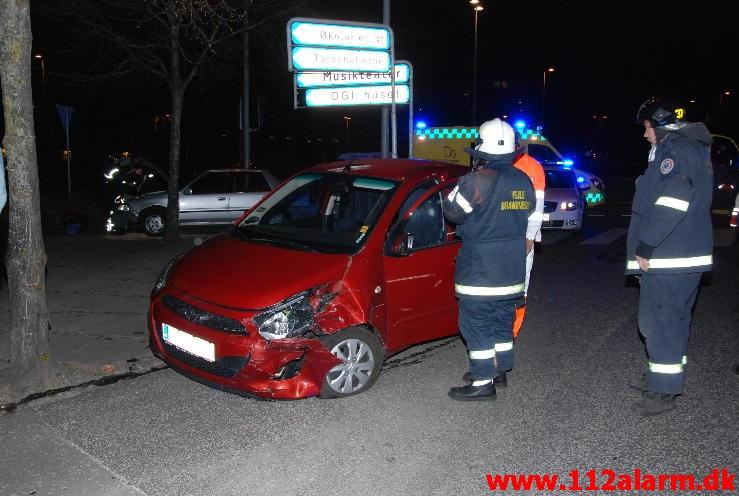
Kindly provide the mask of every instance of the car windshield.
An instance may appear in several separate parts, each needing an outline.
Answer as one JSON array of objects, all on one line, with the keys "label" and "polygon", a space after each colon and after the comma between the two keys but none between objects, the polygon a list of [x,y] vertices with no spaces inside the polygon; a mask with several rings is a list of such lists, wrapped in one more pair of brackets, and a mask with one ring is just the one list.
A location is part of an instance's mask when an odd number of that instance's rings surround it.
[{"label": "car windshield", "polygon": [[246,217],[234,230],[234,235],[250,241],[268,243],[290,248],[330,253],[355,253],[363,244],[397,187],[397,183],[387,180],[336,173],[302,174],[292,179],[276,191]]},{"label": "car windshield", "polygon": [[574,177],[572,171],[560,170],[546,170],[546,188],[575,188]]}]

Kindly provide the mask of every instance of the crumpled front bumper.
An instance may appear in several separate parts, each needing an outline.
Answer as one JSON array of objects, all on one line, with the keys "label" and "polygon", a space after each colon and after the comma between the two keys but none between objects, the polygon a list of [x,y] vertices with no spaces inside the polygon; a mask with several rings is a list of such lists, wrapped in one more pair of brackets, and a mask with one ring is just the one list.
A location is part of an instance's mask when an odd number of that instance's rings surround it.
[{"label": "crumpled front bumper", "polygon": [[[297,399],[318,395],[328,371],[341,362],[318,339],[302,338],[268,341],[260,336],[251,322],[252,314],[213,306],[201,301],[188,301],[187,295],[174,293],[176,297],[209,312],[216,313],[244,323],[248,334],[225,331],[205,327],[183,317],[164,304],[160,294],[152,300],[149,311],[150,345],[153,353],[175,369],[196,380],[219,388],[267,399]],[[215,361],[211,362],[180,349],[163,340],[162,322],[215,345]]]}]

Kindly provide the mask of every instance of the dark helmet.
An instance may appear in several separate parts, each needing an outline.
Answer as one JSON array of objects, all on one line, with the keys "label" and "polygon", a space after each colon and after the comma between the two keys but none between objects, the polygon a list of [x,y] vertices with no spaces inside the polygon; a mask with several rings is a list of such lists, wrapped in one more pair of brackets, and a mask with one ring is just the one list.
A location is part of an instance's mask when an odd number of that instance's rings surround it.
[{"label": "dark helmet", "polygon": [[642,123],[646,120],[650,121],[653,127],[659,127],[682,122],[685,117],[685,109],[681,106],[672,98],[665,96],[653,97],[645,101],[639,108],[636,119],[638,123]]}]

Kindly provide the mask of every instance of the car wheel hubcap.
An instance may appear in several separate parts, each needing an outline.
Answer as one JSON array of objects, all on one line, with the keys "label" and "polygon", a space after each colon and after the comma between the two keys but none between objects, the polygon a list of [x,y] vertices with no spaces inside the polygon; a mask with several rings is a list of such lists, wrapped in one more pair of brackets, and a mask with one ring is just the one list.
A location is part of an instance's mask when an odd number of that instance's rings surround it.
[{"label": "car wheel hubcap", "polygon": [[148,217],[147,218],[145,224],[146,228],[149,232],[156,233],[160,232],[163,228],[163,223],[162,219],[160,215],[153,215]]},{"label": "car wheel hubcap", "polygon": [[347,339],[337,344],[330,352],[343,362],[330,370],[327,376],[327,381],[332,390],[338,393],[347,394],[360,390],[368,383],[375,367],[375,363],[374,356],[370,347],[362,341],[357,339]]}]

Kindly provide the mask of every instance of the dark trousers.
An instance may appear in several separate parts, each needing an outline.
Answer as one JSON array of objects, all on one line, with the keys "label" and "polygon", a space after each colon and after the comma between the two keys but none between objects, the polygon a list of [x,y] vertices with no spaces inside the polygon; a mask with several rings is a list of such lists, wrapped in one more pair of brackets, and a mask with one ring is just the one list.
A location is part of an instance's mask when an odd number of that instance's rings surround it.
[{"label": "dark trousers", "polygon": [[515,300],[499,300],[484,298],[475,299],[471,298],[459,298],[459,328],[466,342],[470,355],[470,371],[473,380],[485,380],[492,379],[498,371],[505,371],[513,368],[513,340],[512,329],[515,312]]},{"label": "dark trousers", "polygon": [[681,394],[685,375],[685,366],[687,362],[687,348],[692,309],[697,295],[701,274],[654,274],[644,273],[640,279],[640,295],[638,316],[639,328],[645,340],[649,363],[648,390],[660,393]]}]

